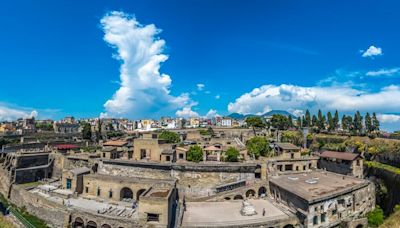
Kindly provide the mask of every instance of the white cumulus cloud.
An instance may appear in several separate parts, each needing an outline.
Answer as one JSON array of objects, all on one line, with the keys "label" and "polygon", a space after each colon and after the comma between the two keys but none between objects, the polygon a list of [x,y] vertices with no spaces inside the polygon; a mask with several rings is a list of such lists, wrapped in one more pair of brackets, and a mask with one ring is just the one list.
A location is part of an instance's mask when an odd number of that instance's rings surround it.
[{"label": "white cumulus cloud", "polygon": [[215,96],[215,99],[220,99],[220,95],[219,94]]},{"label": "white cumulus cloud", "polygon": [[193,111],[191,106],[187,106],[185,107],[181,110],[176,111],[175,115],[178,117],[186,118],[193,117],[197,117],[200,115],[195,111]]},{"label": "white cumulus cloud", "polygon": [[0,121],[10,121],[15,120],[19,118],[36,117],[38,116],[38,112],[35,110],[26,110],[22,108],[17,108],[9,107],[5,105],[0,104]]},{"label": "white cumulus cloud", "polygon": [[374,77],[387,76],[393,76],[398,74],[399,72],[400,74],[400,68],[392,68],[390,69],[382,69],[375,71],[370,71],[365,74],[368,76]]},{"label": "white cumulus cloud", "polygon": [[393,100],[395,98],[400,96],[400,87],[395,85],[382,88],[378,91],[374,92],[343,86],[332,86],[322,87],[318,86],[310,87],[306,87],[282,84],[283,85],[264,85],[240,96],[235,101],[228,104],[228,111],[244,114],[262,114],[271,109],[294,110],[303,110],[307,109],[314,110],[318,109],[334,111],[335,110],[352,112],[356,110],[364,111],[387,112],[395,112],[400,110],[400,103]]},{"label": "white cumulus cloud", "polygon": [[368,57],[379,56],[383,54],[382,49],[383,48],[373,46],[372,44],[368,49],[364,51],[363,49],[362,52],[362,57]]},{"label": "white cumulus cloud", "polygon": [[377,116],[378,120],[382,123],[400,123],[400,115],[392,114],[378,114]]},{"label": "white cumulus cloud", "polygon": [[210,109],[205,116],[205,118],[209,119],[217,116],[220,116],[217,111],[218,110]]},{"label": "white cumulus cloud", "polygon": [[172,81],[169,75],[159,72],[160,65],[169,58],[163,52],[165,45],[165,41],[157,36],[161,31],[153,24],[143,25],[138,22],[135,17],[119,12],[114,11],[104,16],[101,20],[101,27],[104,32],[104,40],[117,51],[112,56],[121,61],[120,72],[120,87],[109,100],[104,105],[106,112],[101,115],[114,116],[118,117],[123,116],[133,118],[139,118],[173,111],[190,105],[191,101],[188,94],[182,94],[179,96],[171,96],[170,89]]}]

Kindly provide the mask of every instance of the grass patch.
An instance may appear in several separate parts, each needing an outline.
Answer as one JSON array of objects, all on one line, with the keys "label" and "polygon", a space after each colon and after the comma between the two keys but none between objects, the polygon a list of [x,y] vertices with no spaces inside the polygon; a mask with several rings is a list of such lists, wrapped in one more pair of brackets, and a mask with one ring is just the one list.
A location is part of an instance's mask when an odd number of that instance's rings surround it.
[{"label": "grass patch", "polygon": [[395,212],[387,218],[381,226],[378,227],[380,228],[391,228],[400,227],[400,210],[398,210]]},{"label": "grass patch", "polygon": [[26,212],[25,208],[21,208],[23,209],[17,209],[18,212],[28,221],[36,228],[48,228],[48,227],[45,222],[41,219],[33,215]]},{"label": "grass patch", "polygon": [[400,168],[399,168],[392,166],[381,163],[374,161],[365,161],[364,163],[367,167],[371,167],[376,168],[383,169],[393,173],[398,174],[400,175]]},{"label": "grass patch", "polygon": [[28,182],[30,183],[26,183],[19,185],[22,186],[23,188],[27,188],[36,187],[40,185],[40,183],[38,182]]}]

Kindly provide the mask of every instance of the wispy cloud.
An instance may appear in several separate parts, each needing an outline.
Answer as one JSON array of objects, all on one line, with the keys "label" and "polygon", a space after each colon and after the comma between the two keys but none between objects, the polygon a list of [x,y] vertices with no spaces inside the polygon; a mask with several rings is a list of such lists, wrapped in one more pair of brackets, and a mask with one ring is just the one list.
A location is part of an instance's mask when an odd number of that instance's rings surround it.
[{"label": "wispy cloud", "polygon": [[37,117],[38,115],[38,111],[33,109],[27,108],[16,107],[8,104],[2,103],[0,103],[0,121],[10,121],[15,120],[19,118],[33,117]]},{"label": "wispy cloud", "polygon": [[215,99],[220,99],[221,96],[219,94],[215,96]]},{"label": "wispy cloud", "polygon": [[370,71],[365,74],[368,76],[374,77],[387,76],[394,76],[399,74],[400,72],[400,68],[393,68],[389,69],[380,69],[376,71]]},{"label": "wispy cloud", "polygon": [[204,89],[205,85],[201,83],[198,83],[196,86],[199,91],[202,91]]},{"label": "wispy cloud", "polygon": [[359,51],[362,52],[362,57],[371,57],[383,55],[383,53],[382,48],[373,46],[372,44],[368,49],[364,51],[364,50]]},{"label": "wispy cloud", "polygon": [[193,103],[188,94],[186,93],[176,96],[171,95],[170,90],[172,82],[170,76],[159,71],[162,62],[167,61],[168,56],[163,53],[165,41],[157,36],[160,32],[154,24],[144,25],[140,24],[132,15],[114,11],[104,16],[101,20],[101,27],[104,32],[104,40],[117,51],[112,56],[121,61],[120,72],[120,87],[108,101],[104,105],[107,116],[123,116],[133,118],[148,117],[150,113],[168,112],[187,107]]}]

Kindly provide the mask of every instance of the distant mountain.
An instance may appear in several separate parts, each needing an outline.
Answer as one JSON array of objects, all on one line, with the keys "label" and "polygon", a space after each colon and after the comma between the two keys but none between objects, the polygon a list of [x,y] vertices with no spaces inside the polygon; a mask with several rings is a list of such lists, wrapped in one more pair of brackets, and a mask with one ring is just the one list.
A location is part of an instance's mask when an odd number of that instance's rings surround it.
[{"label": "distant mountain", "polygon": [[235,119],[244,119],[245,117],[245,115],[237,113],[232,113],[227,116],[228,117]]},{"label": "distant mountain", "polygon": [[[278,114],[288,116],[292,116],[292,118],[297,118],[294,115],[286,111],[282,110],[272,110],[260,116],[264,117],[268,117],[271,116],[275,114]],[[259,116],[254,114],[249,114],[245,115],[237,113],[232,113],[227,116],[228,117],[235,119],[244,119],[251,116]]]},{"label": "distant mountain", "polygon": [[291,116],[292,118],[296,118],[297,117],[292,114],[284,110],[272,110],[262,115],[263,117],[267,117],[278,114],[278,115]]}]

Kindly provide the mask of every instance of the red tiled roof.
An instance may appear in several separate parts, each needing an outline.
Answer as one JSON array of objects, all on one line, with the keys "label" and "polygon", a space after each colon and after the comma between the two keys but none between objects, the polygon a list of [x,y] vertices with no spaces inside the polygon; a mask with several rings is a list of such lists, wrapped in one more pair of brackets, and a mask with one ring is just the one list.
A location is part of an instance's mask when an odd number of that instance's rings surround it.
[{"label": "red tiled roof", "polygon": [[348,160],[352,161],[359,157],[359,154],[355,153],[344,152],[326,151],[325,151],[320,154],[320,157],[329,158],[334,158],[344,160]]},{"label": "red tiled roof", "polygon": [[79,146],[71,144],[58,144],[60,145],[56,145],[55,147],[60,150],[73,149],[79,148]]}]

